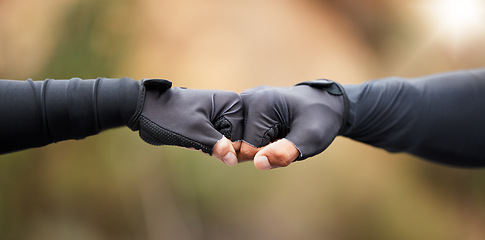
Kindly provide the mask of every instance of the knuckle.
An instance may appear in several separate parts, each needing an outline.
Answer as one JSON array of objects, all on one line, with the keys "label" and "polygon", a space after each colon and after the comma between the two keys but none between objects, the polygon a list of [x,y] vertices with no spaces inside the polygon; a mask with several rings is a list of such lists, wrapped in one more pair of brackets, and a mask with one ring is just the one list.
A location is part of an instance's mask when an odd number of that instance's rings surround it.
[{"label": "knuckle", "polygon": [[217,95],[229,102],[239,102],[241,98],[240,97],[236,92],[228,91],[221,91],[223,90],[216,92]]},{"label": "knuckle", "polygon": [[241,98],[242,98],[244,102],[251,101],[256,101],[256,102],[264,100],[268,100],[272,98],[273,98],[276,93],[276,91],[277,90],[269,88],[271,89],[266,89],[258,91],[244,92],[241,94]]},{"label": "knuckle", "polygon": [[274,106],[277,105],[280,100],[278,97],[278,93],[273,89],[268,89],[270,90],[261,91],[241,96],[244,107],[249,113],[260,115],[266,113],[274,111]]}]

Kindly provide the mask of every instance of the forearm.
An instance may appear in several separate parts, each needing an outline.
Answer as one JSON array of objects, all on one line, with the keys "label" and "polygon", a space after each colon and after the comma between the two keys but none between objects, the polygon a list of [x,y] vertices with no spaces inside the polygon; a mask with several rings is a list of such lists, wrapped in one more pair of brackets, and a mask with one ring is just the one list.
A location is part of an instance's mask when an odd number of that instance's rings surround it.
[{"label": "forearm", "polygon": [[349,121],[342,134],[353,139],[393,152],[407,152],[430,160],[448,164],[464,166],[485,166],[485,93],[485,69],[465,71],[433,75],[414,79],[390,78],[368,82],[361,85],[346,85],[345,89],[350,101],[350,108]]},{"label": "forearm", "polygon": [[94,80],[73,79],[69,80],[23,81],[0,80],[0,109],[2,113],[0,117],[0,154],[35,147],[39,147],[54,142],[70,139],[80,139],[96,134],[105,129],[126,125],[135,111],[138,94],[138,85],[136,81],[128,78],[112,79],[99,78]]}]

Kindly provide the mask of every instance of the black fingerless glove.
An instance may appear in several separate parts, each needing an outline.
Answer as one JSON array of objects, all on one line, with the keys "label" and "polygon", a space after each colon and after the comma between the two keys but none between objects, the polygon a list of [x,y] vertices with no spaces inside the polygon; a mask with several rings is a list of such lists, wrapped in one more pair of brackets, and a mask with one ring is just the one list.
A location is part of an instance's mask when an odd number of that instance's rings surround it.
[{"label": "black fingerless glove", "polygon": [[212,149],[217,142],[224,136],[233,141],[241,140],[243,119],[242,103],[238,94],[233,92],[217,90],[199,90],[180,88],[176,87],[172,88],[170,81],[158,79],[150,79],[139,82],[141,84],[137,109],[130,121],[128,125],[133,131],[139,130],[140,137],[149,144],[156,145],[172,145],[201,150],[206,153],[212,154]]},{"label": "black fingerless glove", "polygon": [[326,149],[342,129],[347,118],[347,99],[342,87],[333,81],[323,79],[309,82],[304,82],[292,87],[272,87],[262,86],[244,91],[241,95],[244,105],[246,121],[244,136],[244,141],[256,147],[262,147],[280,138],[284,138],[292,142],[300,152],[300,157],[296,160],[301,160],[315,155]]}]

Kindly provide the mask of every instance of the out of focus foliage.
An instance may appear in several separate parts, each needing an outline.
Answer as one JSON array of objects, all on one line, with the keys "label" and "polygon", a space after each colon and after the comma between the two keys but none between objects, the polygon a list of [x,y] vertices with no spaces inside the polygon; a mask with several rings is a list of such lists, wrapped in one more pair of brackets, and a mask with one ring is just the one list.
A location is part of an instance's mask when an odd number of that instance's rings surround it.
[{"label": "out of focus foliage", "polygon": [[[399,239],[485,239],[485,171],[453,168],[430,163],[404,154],[392,154],[342,138],[337,139],[328,150],[318,156],[282,169],[265,172],[256,171],[250,162],[232,168],[198,152],[172,147],[153,147],[142,142],[135,133],[120,127],[80,141],[67,141],[40,148],[0,156],[0,239],[50,240],[63,239],[97,240],[102,239]],[[151,0],[88,0],[2,0],[0,4],[0,78],[18,79],[118,77],[127,76],[139,79],[151,77],[169,78],[178,86],[239,91],[261,84],[283,86],[320,77],[328,77],[343,83],[356,83],[389,75],[416,76],[442,71],[479,67],[485,64],[483,43],[485,38],[481,29],[471,38],[453,42],[427,26],[417,9],[421,1],[344,0],[239,1]]]}]

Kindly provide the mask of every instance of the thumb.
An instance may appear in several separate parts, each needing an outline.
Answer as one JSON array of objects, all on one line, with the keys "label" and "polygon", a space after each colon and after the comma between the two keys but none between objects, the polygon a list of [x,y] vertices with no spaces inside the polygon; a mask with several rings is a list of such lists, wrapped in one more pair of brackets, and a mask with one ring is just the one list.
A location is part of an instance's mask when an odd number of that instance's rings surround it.
[{"label": "thumb", "polygon": [[214,146],[212,150],[213,150],[212,155],[217,158],[226,164],[230,166],[235,166],[238,162],[236,155],[236,153],[235,146],[237,149],[237,145],[240,145],[240,142],[233,143],[225,137],[223,136]]},{"label": "thumb", "polygon": [[254,157],[254,164],[257,169],[264,170],[268,170],[274,168],[287,166],[297,159],[300,155],[299,151],[292,142],[286,139],[281,139],[262,148]]}]

